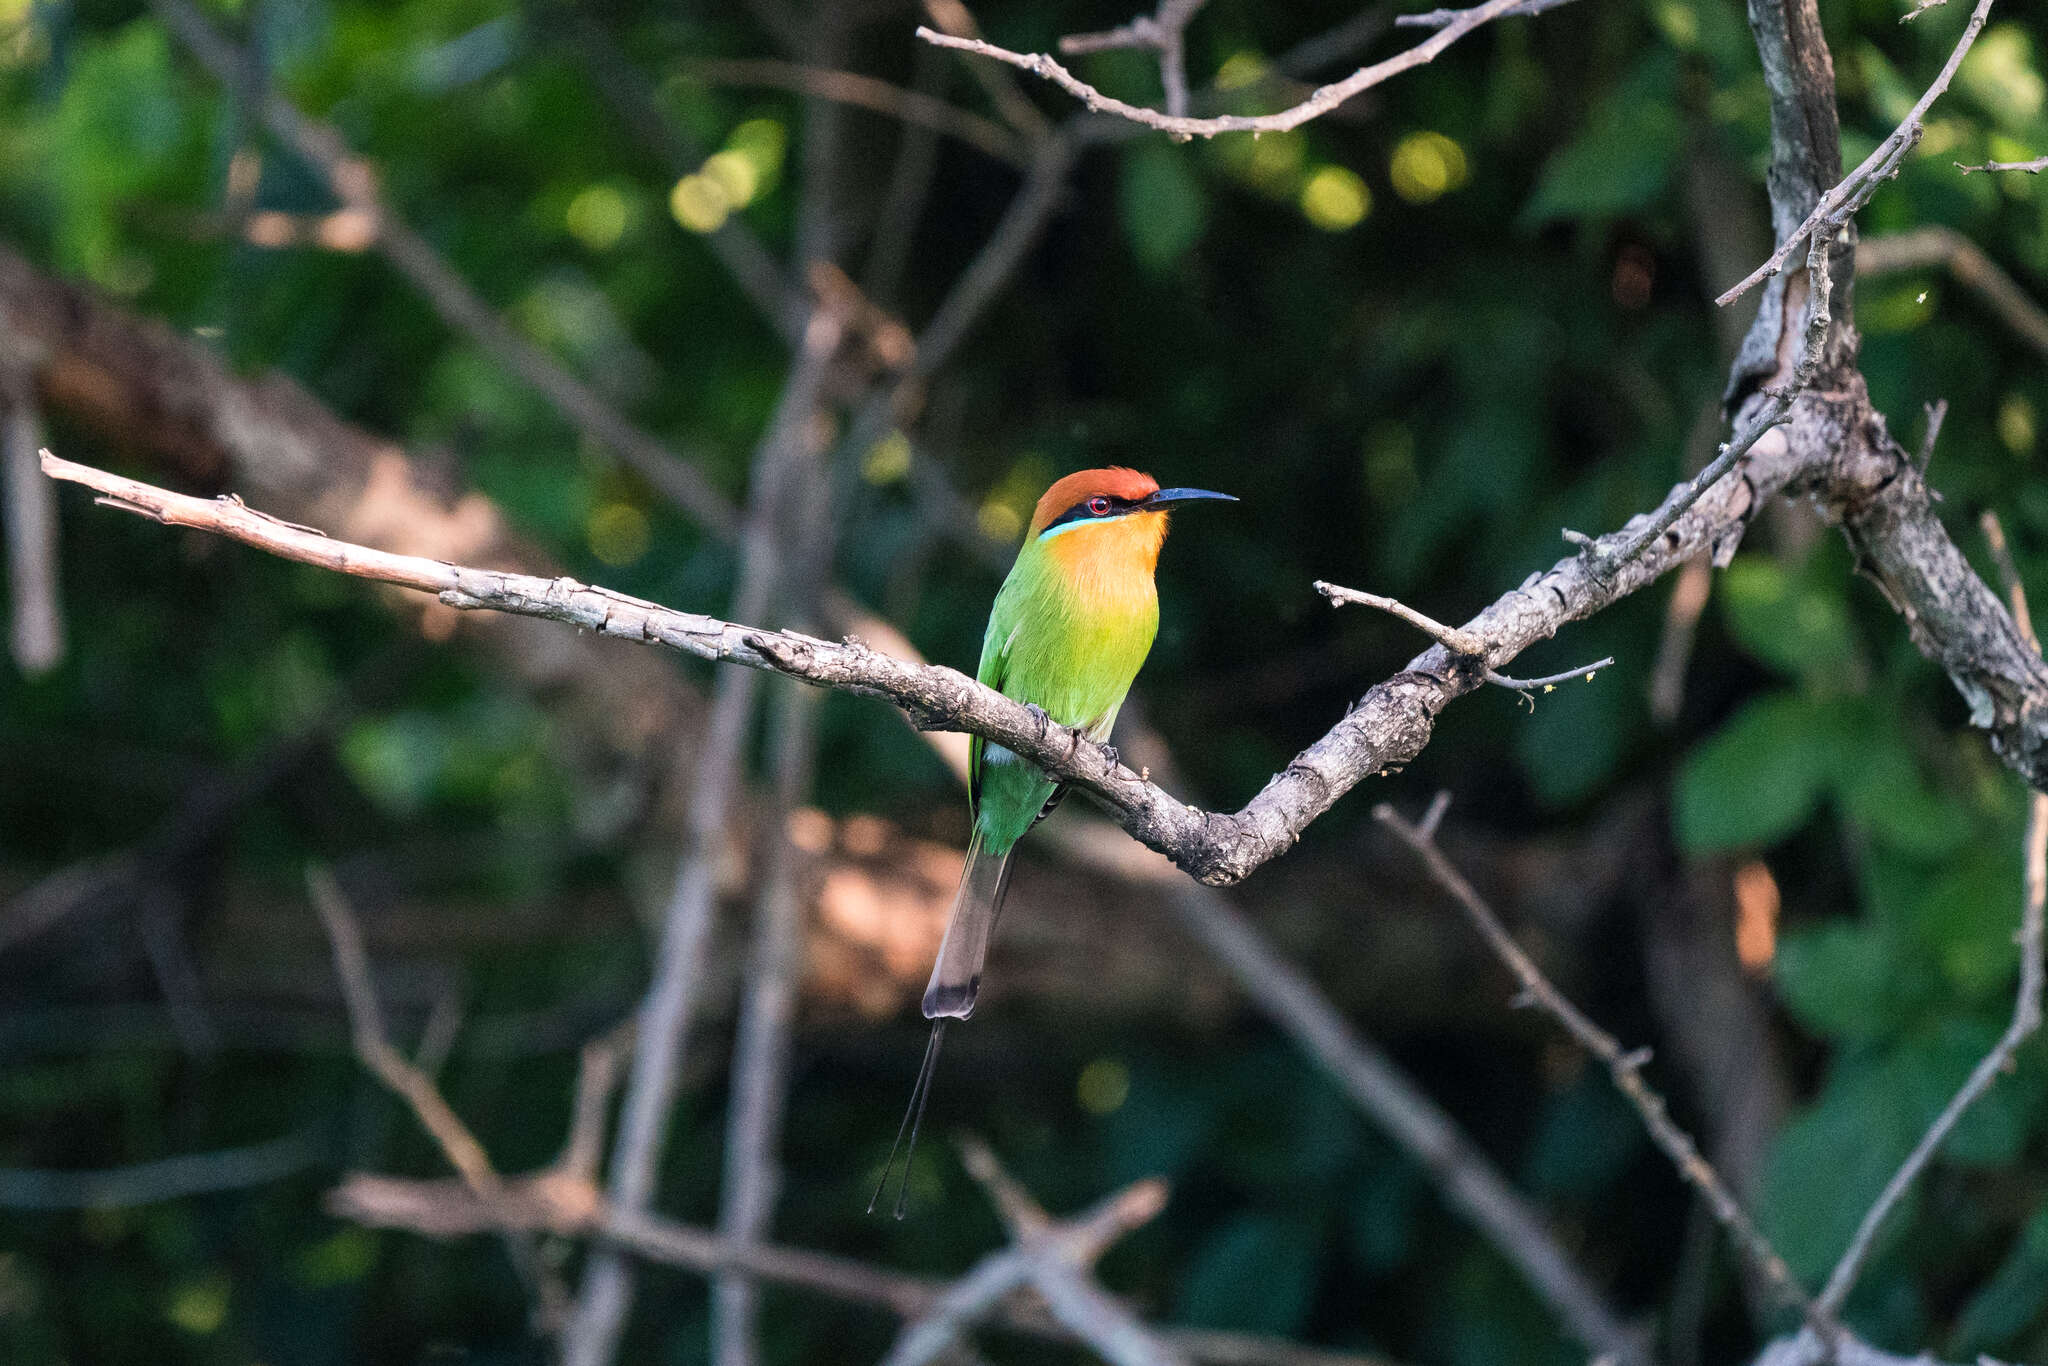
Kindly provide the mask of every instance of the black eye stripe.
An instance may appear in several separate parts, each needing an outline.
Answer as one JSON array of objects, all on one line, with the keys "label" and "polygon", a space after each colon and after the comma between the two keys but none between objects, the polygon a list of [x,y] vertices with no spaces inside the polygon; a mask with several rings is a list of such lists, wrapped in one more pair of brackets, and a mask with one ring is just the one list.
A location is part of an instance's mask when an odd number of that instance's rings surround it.
[{"label": "black eye stripe", "polygon": [[[1139,505],[1139,501],[1103,495],[1094,495],[1077,503],[1047,524],[1047,531],[1071,522],[1098,517],[1114,516],[1135,510]],[[1090,505],[1099,499],[1108,504],[1107,510],[1099,513],[1092,511]]]}]

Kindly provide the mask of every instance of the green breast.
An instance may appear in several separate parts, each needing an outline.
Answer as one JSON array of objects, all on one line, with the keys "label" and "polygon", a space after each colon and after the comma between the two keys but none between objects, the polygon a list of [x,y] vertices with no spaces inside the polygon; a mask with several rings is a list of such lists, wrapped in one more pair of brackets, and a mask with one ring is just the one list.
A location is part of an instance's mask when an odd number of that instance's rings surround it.
[{"label": "green breast", "polygon": [[[1027,544],[996,600],[985,637],[979,679],[1007,696],[1035,705],[1061,724],[1084,728],[1097,740],[1106,740],[1118,711],[1157,634],[1157,601],[1150,572],[1107,577],[1074,574],[1035,544]],[[989,750],[978,737],[972,744],[978,821],[992,850],[1004,851],[1028,830],[1055,787],[1035,767],[999,749]]]}]

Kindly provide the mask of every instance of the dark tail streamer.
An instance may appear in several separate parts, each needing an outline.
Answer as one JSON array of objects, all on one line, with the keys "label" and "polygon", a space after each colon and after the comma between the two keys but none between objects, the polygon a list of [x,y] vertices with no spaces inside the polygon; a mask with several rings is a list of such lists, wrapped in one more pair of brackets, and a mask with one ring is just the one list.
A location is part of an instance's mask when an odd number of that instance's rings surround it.
[{"label": "dark tail streamer", "polygon": [[908,1183],[924,1115],[929,1098],[943,1034],[947,1019],[942,1017],[933,1020],[932,1030],[907,1109],[879,1182],[867,1208],[867,1213],[873,1215],[894,1168],[898,1150],[903,1147],[907,1131],[908,1145],[904,1158],[903,1174],[892,1216],[899,1221],[906,1216]]}]

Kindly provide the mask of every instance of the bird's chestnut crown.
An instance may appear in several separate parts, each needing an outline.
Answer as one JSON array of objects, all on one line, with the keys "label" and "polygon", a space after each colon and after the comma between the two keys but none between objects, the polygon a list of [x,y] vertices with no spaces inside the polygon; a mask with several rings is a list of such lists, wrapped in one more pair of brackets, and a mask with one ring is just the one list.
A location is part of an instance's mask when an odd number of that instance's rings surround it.
[{"label": "bird's chestnut crown", "polygon": [[1161,488],[1152,476],[1120,466],[1076,472],[1055,482],[1040,499],[1035,510],[1029,533],[1032,538],[1046,537],[1081,524],[1111,521],[1139,513],[1163,512],[1175,503],[1203,500],[1236,501],[1232,496],[1194,488]]}]

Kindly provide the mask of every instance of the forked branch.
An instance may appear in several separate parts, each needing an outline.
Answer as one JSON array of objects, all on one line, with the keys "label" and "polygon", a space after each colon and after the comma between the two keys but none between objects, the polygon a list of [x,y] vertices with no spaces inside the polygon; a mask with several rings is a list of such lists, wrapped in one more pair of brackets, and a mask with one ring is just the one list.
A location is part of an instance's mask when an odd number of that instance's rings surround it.
[{"label": "forked branch", "polygon": [[928,43],[993,59],[1039,76],[1076,97],[1092,112],[1108,114],[1181,137],[1210,137],[1229,132],[1268,132],[1289,130],[1330,112],[1364,91],[1434,59],[1458,39],[1490,21],[1525,7],[1530,0],[1487,0],[1450,21],[1425,40],[1386,60],[1361,68],[1344,79],[1319,88],[1287,110],[1265,115],[1224,115],[1202,118],[1166,113],[1121,101],[1082,81],[1049,54],[1015,52],[978,38],[960,37],[920,26],[916,35]]}]

